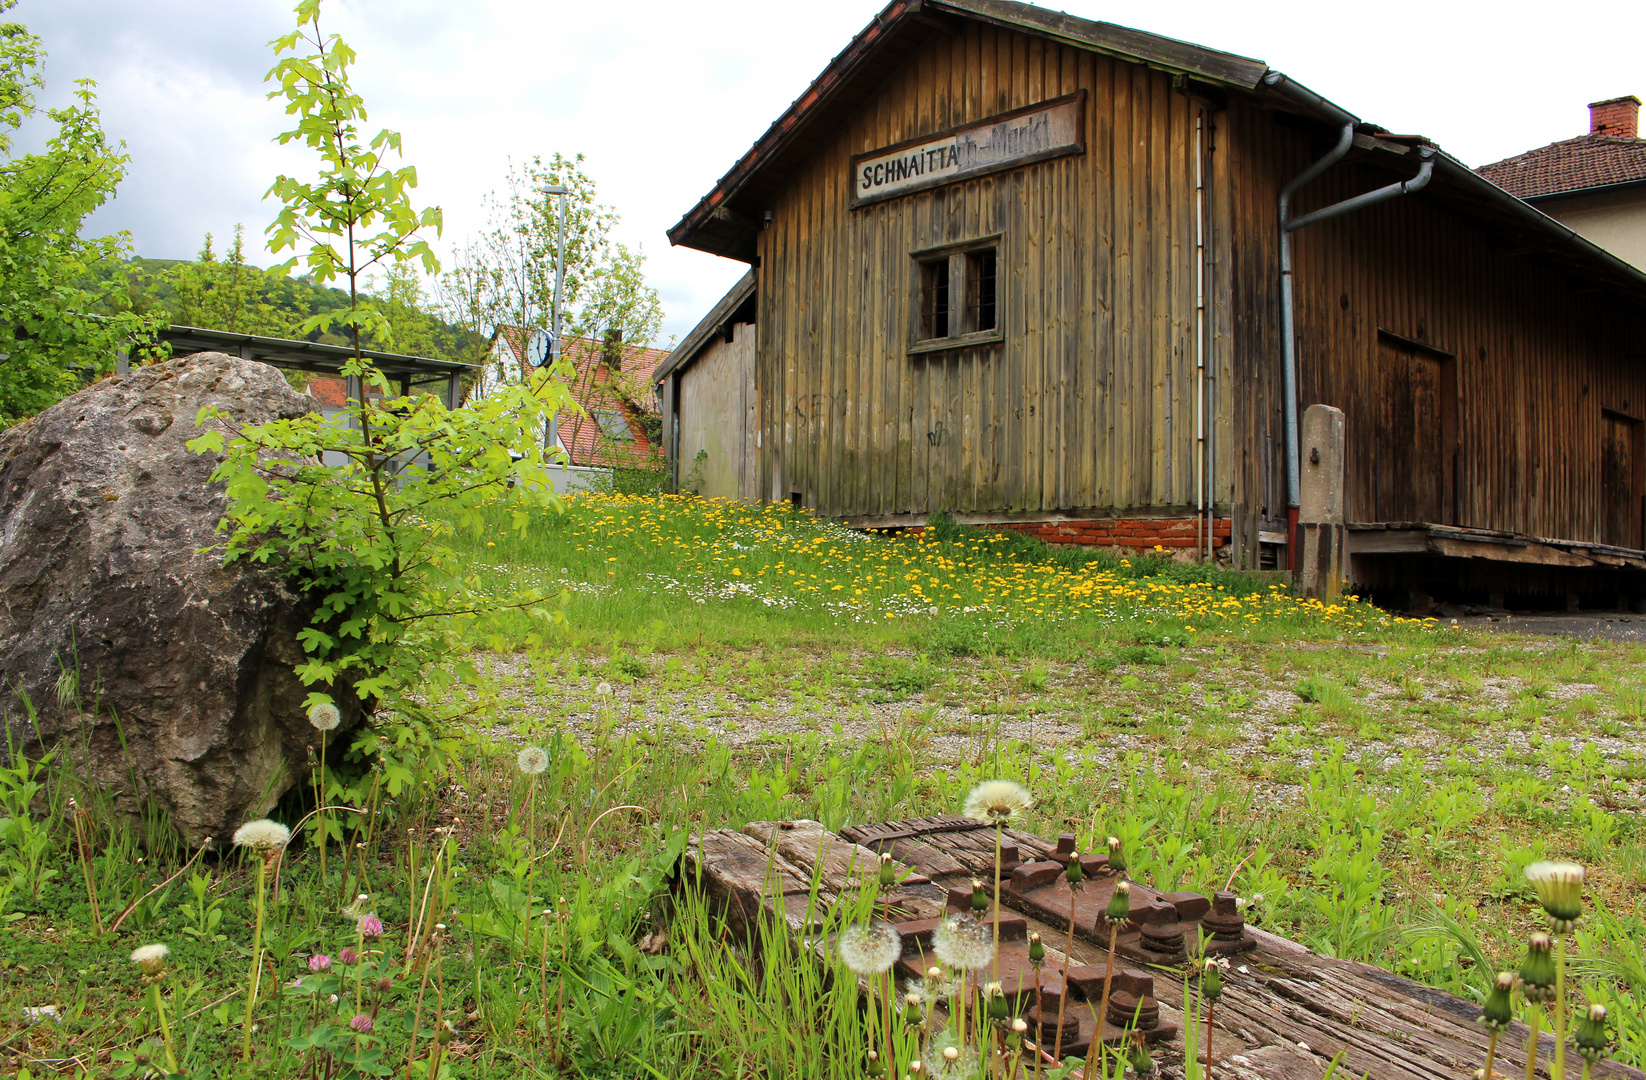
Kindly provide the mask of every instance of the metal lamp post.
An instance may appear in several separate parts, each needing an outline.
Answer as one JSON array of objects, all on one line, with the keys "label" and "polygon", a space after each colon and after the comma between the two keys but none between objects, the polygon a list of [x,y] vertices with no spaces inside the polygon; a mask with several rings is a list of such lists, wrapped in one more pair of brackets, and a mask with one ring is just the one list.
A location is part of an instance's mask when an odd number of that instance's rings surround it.
[{"label": "metal lamp post", "polygon": [[[564,254],[567,208],[567,200],[570,190],[566,185],[545,185],[538,190],[546,196],[558,196],[557,221],[557,244],[555,270],[555,285],[551,326],[552,338],[550,364],[551,369],[558,364],[562,354],[561,328],[564,273]],[[546,450],[552,449],[557,443],[558,415],[549,417],[546,428]]]}]

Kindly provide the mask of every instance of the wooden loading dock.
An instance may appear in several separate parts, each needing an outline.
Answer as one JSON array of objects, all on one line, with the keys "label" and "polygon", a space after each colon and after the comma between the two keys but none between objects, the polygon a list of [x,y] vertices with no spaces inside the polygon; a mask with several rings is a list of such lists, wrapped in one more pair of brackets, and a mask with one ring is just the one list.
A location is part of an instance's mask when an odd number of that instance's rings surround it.
[{"label": "wooden loading dock", "polygon": [[[1242,927],[1232,936],[1247,939],[1224,951],[1231,961],[1214,1018],[1214,1074],[1227,1080],[1321,1080],[1332,1060],[1342,1055],[1335,1075],[1379,1080],[1429,1080],[1469,1077],[1484,1064],[1488,1033],[1477,1023],[1481,1007],[1366,964],[1324,957],[1259,928]],[[905,920],[904,962],[919,956],[918,924],[943,911],[946,892],[994,874],[993,826],[954,815],[851,826],[837,835],[814,821],[754,822],[740,830],[719,829],[691,838],[678,880],[679,887],[701,889],[726,918],[729,931],[748,939],[768,920],[811,944],[820,963],[828,963],[833,940],[818,940],[818,916],[877,877],[881,852],[892,853],[902,883],[891,897],[892,919]],[[1068,858],[1067,847],[1030,833],[1008,829],[1003,903],[1022,930],[1041,933],[1049,952],[1039,980],[1054,992],[1061,984],[1062,953],[1068,922],[1051,915],[1066,910],[1067,887],[1036,885],[1036,875],[1013,870]],[[1160,911],[1191,933],[1210,905],[1192,893],[1173,893],[1163,905],[1147,887],[1134,886],[1133,921],[1121,937],[1117,970],[1132,969],[1129,986],[1148,980],[1148,1000],[1158,1007],[1148,1028],[1172,1030],[1159,1046],[1181,1063],[1183,1014],[1182,959],[1145,963],[1127,943]],[[1098,932],[1094,915],[1106,902],[1114,879],[1100,858],[1078,916],[1072,960],[1102,976],[1107,936]],[[1515,1023],[1500,1040],[1496,1071],[1508,1076],[1524,1076],[1527,1028]],[[1609,1061],[1595,1065],[1593,1076],[1646,1080],[1646,1073]],[[1091,981],[1082,989],[1072,974],[1078,1016],[1090,1012]],[[1546,1076],[1554,1039],[1545,1032],[1540,1040],[1538,1076]],[[1006,918],[1002,920],[1002,957],[1009,947]],[[1085,1019],[1081,1032],[1088,1040],[1093,1024]],[[1050,907],[1040,893],[1058,893]]]},{"label": "wooden loading dock", "polygon": [[[1412,587],[1484,603],[1495,597],[1610,607],[1646,599],[1646,275],[1491,184],[1420,136],[1394,134],[1355,117],[1256,60],[1004,0],[894,0],[864,29],[670,233],[670,241],[749,263],[752,273],[659,370],[668,433],[736,423],[730,388],[706,395],[704,383],[735,378],[745,426],[736,446],[735,497],[794,502],[860,527],[920,526],[932,512],[1069,541],[1165,548],[1249,568],[1287,566],[1294,550],[1297,452],[1289,417],[1318,402],[1346,414],[1346,512],[1355,579],[1399,601]],[[1425,539],[1421,553],[1372,543],[1377,526],[1407,523],[1506,534],[1513,543],[1462,548]],[[708,375],[710,345],[751,338],[752,364]],[[1292,260],[1292,335],[1282,285],[1281,195],[1289,186]],[[1601,554],[1582,567],[1527,555],[1566,543]],[[682,477],[702,448],[671,446]]]}]

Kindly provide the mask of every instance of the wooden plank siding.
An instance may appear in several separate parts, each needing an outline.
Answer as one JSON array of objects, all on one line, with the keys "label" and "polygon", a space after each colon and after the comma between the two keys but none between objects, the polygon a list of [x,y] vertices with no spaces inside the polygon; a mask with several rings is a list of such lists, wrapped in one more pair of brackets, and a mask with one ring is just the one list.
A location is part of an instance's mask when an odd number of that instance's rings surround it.
[{"label": "wooden plank siding", "polygon": [[[810,154],[770,190],[771,225],[757,233],[759,494],[858,522],[910,521],[940,509],[976,515],[1190,517],[1197,501],[1195,122],[1204,121],[1206,338],[1216,514],[1233,519],[1236,563],[1256,568],[1260,532],[1283,532],[1287,505],[1276,205],[1280,188],[1329,146],[1333,131],[1239,90],[1213,106],[1167,72],[988,22],[962,20],[906,48],[852,115],[814,137]],[[1597,543],[1646,535],[1641,498],[1646,481],[1646,317],[1639,307],[1563,268],[1491,224],[1487,206],[1438,179],[1427,189],[1294,233],[1301,403],[1341,407],[1348,419],[1347,508],[1350,521],[1407,520]],[[1075,93],[1083,93],[1085,151],[850,208],[851,157]],[[912,253],[998,234],[999,342],[910,355],[918,272]],[[1299,214],[1416,173],[1383,151],[1358,150],[1298,196]],[[1628,507],[1607,506],[1605,492],[1626,493]]]},{"label": "wooden plank siding", "polygon": [[[761,491],[778,500],[801,491],[805,504],[832,517],[870,518],[948,510],[975,512],[1110,512],[1127,509],[1190,514],[1196,498],[1194,123],[1204,104],[1175,88],[1170,74],[989,24],[970,22],[932,35],[886,78],[880,92],[790,176],[772,202],[772,225],[759,233]],[[1085,91],[1085,152],[849,209],[850,156],[1080,91]],[[912,252],[998,233],[998,309],[1003,341],[909,356],[917,270]],[[1232,342],[1234,305],[1228,295],[1210,300],[1216,341]],[[1228,240],[1231,200],[1215,198],[1208,229]],[[1218,445],[1229,449],[1231,412],[1220,406]],[[1208,166],[1208,182],[1229,178],[1229,169]],[[1222,505],[1234,474],[1224,469]]]},{"label": "wooden plank siding", "polygon": [[[1617,512],[1604,507],[1603,461],[1609,435],[1607,415],[1636,420],[1646,417],[1646,317],[1640,308],[1603,292],[1475,221],[1450,212],[1435,191],[1425,191],[1305,228],[1294,234],[1301,408],[1320,401],[1345,411],[1347,435],[1346,510],[1350,521],[1415,520],[1570,540],[1604,542]],[[1285,508],[1276,203],[1280,187],[1327,146],[1324,129],[1315,140],[1271,111],[1236,101],[1227,112],[1229,152],[1221,163],[1234,171],[1234,428],[1239,444],[1232,498],[1242,508],[1278,524]],[[1300,194],[1296,211],[1301,214],[1416,173],[1415,162],[1403,175],[1350,157]],[[1390,401],[1390,352],[1407,354],[1410,404]],[[1431,415],[1431,391],[1433,423],[1446,425],[1444,448],[1439,433],[1400,425],[1397,414]],[[1635,492],[1628,516],[1638,524],[1642,511]],[[1389,475],[1410,466],[1422,476]],[[1443,393],[1453,379],[1456,397]]]}]

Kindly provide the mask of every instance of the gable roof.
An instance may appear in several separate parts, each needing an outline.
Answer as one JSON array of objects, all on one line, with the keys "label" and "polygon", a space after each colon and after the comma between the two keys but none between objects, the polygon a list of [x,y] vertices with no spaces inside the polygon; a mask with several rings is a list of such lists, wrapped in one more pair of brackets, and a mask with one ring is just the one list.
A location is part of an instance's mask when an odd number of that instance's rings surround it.
[{"label": "gable roof", "polygon": [[1553,143],[1482,167],[1477,170],[1482,176],[1522,199],[1536,199],[1589,191],[1593,189],[1646,182],[1646,139],[1591,133],[1586,135]]},{"label": "gable roof", "polygon": [[[628,465],[659,452],[647,434],[643,418],[656,415],[655,404],[649,391],[654,370],[669,356],[663,350],[622,344],[617,376],[604,364],[605,342],[583,337],[564,338],[561,355],[572,363],[574,375],[567,385],[580,410],[560,414],[558,428],[560,441],[575,465]],[[517,327],[501,327],[494,335],[493,344],[504,343],[523,377],[526,372],[525,344],[530,331]],[[631,438],[627,443],[612,437],[602,438],[601,413],[620,417]]]},{"label": "gable roof", "polygon": [[1422,136],[1396,135],[1363,120],[1260,61],[1106,23],[1090,21],[1009,0],[892,0],[694,207],[668,233],[671,243],[754,264],[759,217],[770,197],[815,150],[818,140],[837,130],[877,92],[884,77],[900,65],[930,34],[948,31],[960,19],[992,23],[1193,78],[1322,125],[1322,132],[1352,124],[1365,159],[1400,177],[1411,178],[1420,147],[1434,156],[1434,180],[1418,196],[1469,218],[1576,275],[1628,291],[1636,301],[1646,305],[1646,272],[1620,259],[1443,151]]},{"label": "gable roof", "polygon": [[652,374],[652,383],[660,383],[670,375],[690,364],[714,335],[723,330],[729,321],[753,321],[755,316],[752,302],[756,289],[755,274],[751,268],[686,336]]},{"label": "gable roof", "polygon": [[1268,69],[1264,62],[1112,24],[1087,20],[1009,0],[894,0],[845,48],[702,199],[668,232],[669,242],[748,262],[754,259],[753,231],[765,197],[810,153],[819,135],[838,126],[879,89],[882,79],[932,33],[943,31],[952,16],[1018,29],[1160,69],[1248,89],[1254,88]]}]

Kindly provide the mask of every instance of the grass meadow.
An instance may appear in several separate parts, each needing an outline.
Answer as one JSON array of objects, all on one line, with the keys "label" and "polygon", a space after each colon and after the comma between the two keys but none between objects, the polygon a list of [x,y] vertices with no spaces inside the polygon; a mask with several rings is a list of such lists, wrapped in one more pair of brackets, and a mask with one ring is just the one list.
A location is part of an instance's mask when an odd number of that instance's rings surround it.
[{"label": "grass meadow", "polygon": [[[814,962],[779,933],[758,956],[725,934],[711,911],[666,886],[691,831],[796,816],[831,826],[959,809],[976,782],[1001,777],[1026,785],[1036,801],[1019,824],[1041,834],[1076,832],[1083,851],[1111,834],[1124,840],[1133,876],[1165,890],[1219,888],[1233,872],[1252,921],[1330,954],[1367,960],[1478,1002],[1543,920],[1522,871],[1540,858],[1573,858],[1589,867],[1585,912],[1575,937],[1573,994],[1609,1004],[1621,1060],[1646,1065],[1646,827],[1646,649],[1617,644],[1484,635],[1389,615],[1365,604],[1300,602],[1277,582],[1149,557],[1127,560],[939,522],[922,536],[858,534],[786,508],[749,508],[693,498],[580,495],[558,513],[498,521],[461,543],[480,581],[545,589],[565,619],[550,640],[526,647],[506,634],[473,644],[484,677],[433,703],[453,719],[413,776],[388,775],[366,749],[341,740],[327,764],[370,790],[366,805],[332,812],[338,832],[322,871],[306,777],[269,815],[295,830],[283,858],[185,850],[158,813],[126,818],[60,760],[16,761],[0,775],[0,1058],[9,1074],[40,1076],[853,1077],[867,1075],[872,1023],[850,978]],[[157,973],[127,958],[152,942],[171,949]],[[253,957],[264,958],[248,1011]]]}]

